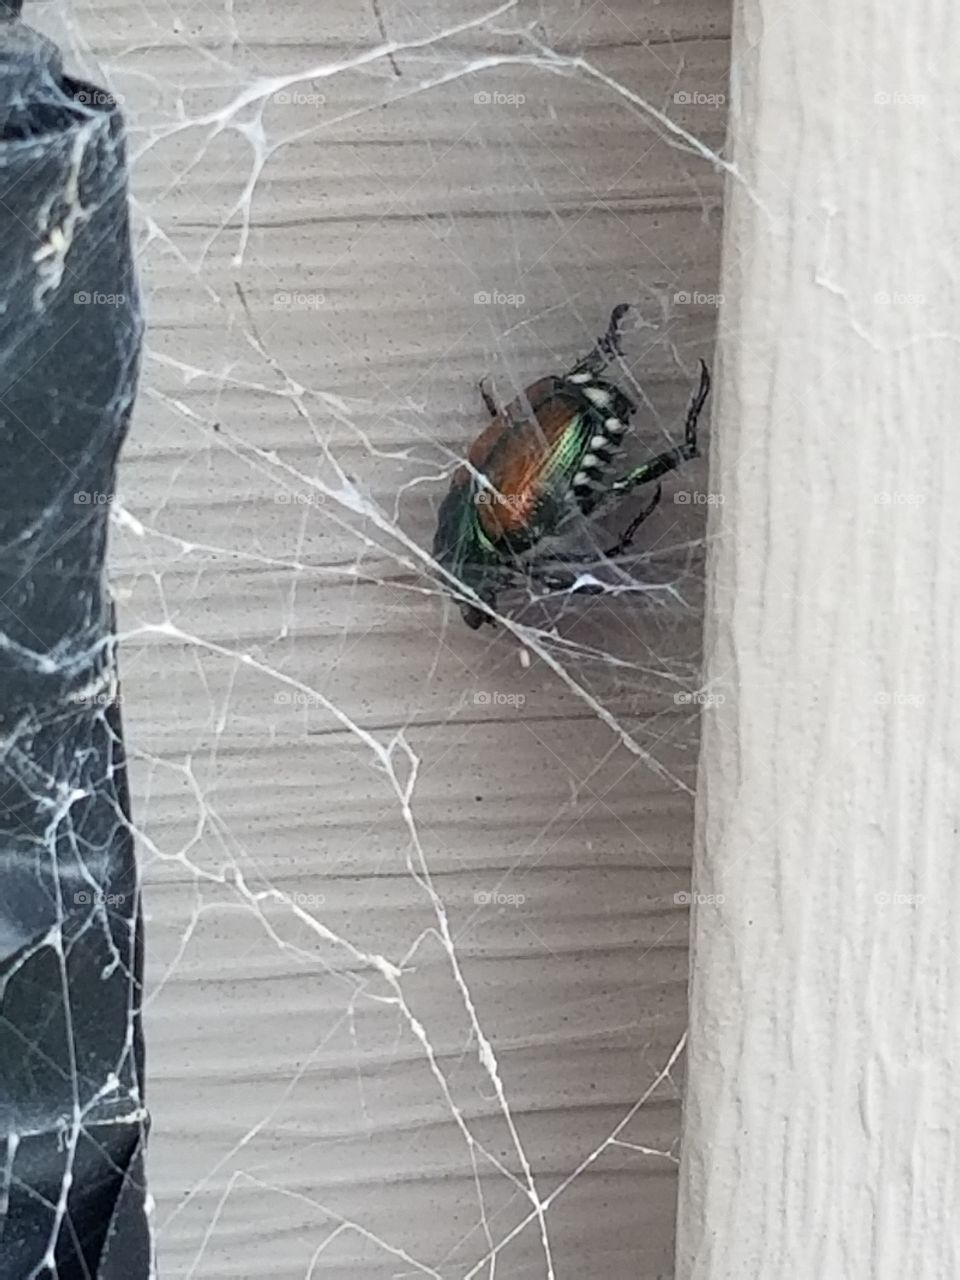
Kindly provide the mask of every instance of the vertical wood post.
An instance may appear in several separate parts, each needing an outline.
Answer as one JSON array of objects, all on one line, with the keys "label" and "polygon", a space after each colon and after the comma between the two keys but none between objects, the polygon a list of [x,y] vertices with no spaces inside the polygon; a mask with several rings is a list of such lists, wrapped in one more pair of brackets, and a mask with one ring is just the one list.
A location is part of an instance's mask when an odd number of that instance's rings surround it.
[{"label": "vertical wood post", "polygon": [[906,7],[865,3],[781,5],[765,1],[737,4],[728,153],[740,175],[728,188],[717,408],[714,419],[711,487],[723,497],[713,514],[704,683],[715,699],[704,711],[694,912],[689,1074],[680,1193],[677,1280],[940,1277],[960,1274],[955,1217],[960,1122],[958,879],[960,860],[960,541],[956,526],[960,473],[956,180],[960,11],[928,0]]}]

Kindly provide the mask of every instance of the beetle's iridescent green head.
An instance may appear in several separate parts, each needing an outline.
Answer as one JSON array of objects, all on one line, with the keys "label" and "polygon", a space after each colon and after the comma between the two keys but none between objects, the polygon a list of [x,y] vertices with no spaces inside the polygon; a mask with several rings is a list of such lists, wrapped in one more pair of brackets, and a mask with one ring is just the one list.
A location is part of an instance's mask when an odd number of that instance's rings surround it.
[{"label": "beetle's iridescent green head", "polygon": [[[465,586],[470,588],[491,608],[495,608],[498,582],[496,567],[498,563],[478,522],[474,502],[475,485],[470,481],[452,488],[441,503],[432,551],[435,560]],[[466,598],[458,601],[464,623],[475,631],[485,623],[495,625],[492,616]]]}]

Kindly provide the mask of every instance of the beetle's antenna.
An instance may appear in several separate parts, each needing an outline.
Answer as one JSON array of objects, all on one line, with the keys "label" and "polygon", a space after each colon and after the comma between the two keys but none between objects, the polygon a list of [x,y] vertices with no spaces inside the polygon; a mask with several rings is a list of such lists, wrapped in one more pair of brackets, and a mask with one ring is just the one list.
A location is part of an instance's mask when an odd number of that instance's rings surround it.
[{"label": "beetle's antenna", "polygon": [[629,304],[623,303],[618,305],[613,309],[606,333],[598,342],[597,347],[605,352],[611,357],[622,356],[622,349],[620,343],[620,333],[622,322],[629,309]]}]

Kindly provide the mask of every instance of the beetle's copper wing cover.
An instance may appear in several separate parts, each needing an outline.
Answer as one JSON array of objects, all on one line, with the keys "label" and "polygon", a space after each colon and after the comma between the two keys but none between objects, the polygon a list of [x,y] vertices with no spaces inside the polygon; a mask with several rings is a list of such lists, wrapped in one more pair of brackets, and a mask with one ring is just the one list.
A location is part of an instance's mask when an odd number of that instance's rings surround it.
[{"label": "beetle's copper wing cover", "polygon": [[[533,528],[544,507],[561,507],[588,443],[589,427],[581,399],[559,379],[551,377],[538,380],[496,417],[467,452],[470,465],[486,477],[487,486],[478,486],[474,499],[480,526],[492,542],[515,541]],[[471,477],[470,467],[462,467],[454,478],[454,484],[467,484]]]}]

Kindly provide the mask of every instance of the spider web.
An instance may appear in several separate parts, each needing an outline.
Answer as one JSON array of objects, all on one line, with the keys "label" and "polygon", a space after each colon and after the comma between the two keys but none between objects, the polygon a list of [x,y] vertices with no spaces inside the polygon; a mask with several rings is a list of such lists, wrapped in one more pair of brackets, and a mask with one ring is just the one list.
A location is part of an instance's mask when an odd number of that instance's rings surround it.
[{"label": "spider web", "polygon": [[145,903],[151,1212],[164,1277],[653,1277],[670,1271],[686,973],[686,902],[698,718],[706,700],[698,679],[707,483],[703,458],[665,479],[663,502],[617,566],[597,557],[650,495],[644,492],[570,536],[602,595],[504,592],[497,632],[468,633],[428,558],[434,521],[451,472],[486,419],[476,386],[488,374],[501,404],[545,372],[562,372],[591,347],[618,301],[632,304],[617,377],[640,406],[628,438],[631,464],[678,441],[699,357],[710,358],[716,314],[728,12],[721,4],[503,3],[260,6],[237,0],[177,4],[52,4],[26,16],[61,41],[70,66],[111,89],[127,116],[135,242],[149,323],[140,396],[111,508],[111,576],[118,609],[125,730]]}]

